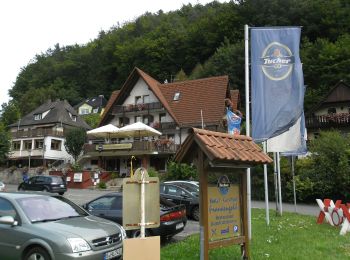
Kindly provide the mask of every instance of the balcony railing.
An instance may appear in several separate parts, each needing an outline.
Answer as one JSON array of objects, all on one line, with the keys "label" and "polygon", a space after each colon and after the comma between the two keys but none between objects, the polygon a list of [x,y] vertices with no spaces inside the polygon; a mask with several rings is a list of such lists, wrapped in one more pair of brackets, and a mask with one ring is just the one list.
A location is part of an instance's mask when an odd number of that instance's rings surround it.
[{"label": "balcony railing", "polygon": [[339,127],[350,126],[350,113],[343,113],[339,114],[332,114],[317,116],[307,117],[305,118],[306,128],[324,128]]},{"label": "balcony railing", "polygon": [[95,152],[112,151],[126,151],[141,152],[150,153],[154,152],[167,153],[175,153],[179,145],[176,144],[172,141],[168,139],[160,139],[152,141],[135,141],[131,142],[113,143],[88,144],[84,144],[84,154],[87,154]]},{"label": "balcony railing", "polygon": [[151,122],[153,123],[148,124],[152,127],[158,130],[169,129],[175,129],[176,127],[177,126],[175,122]]},{"label": "balcony railing", "polygon": [[157,110],[163,109],[163,105],[159,102],[154,102],[152,103],[133,104],[125,105],[127,106],[117,105],[113,106],[112,113],[114,115],[127,113],[132,112],[148,111]]},{"label": "balcony railing", "polygon": [[62,137],[64,136],[64,132],[50,129],[34,129],[32,130],[24,131],[12,132],[12,139],[23,138],[42,137],[49,136]]}]

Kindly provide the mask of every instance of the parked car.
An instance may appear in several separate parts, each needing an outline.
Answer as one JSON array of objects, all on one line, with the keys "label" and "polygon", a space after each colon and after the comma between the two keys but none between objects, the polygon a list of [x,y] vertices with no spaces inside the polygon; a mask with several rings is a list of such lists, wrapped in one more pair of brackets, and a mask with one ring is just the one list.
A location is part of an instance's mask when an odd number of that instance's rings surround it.
[{"label": "parked car", "polygon": [[67,190],[66,182],[63,177],[50,175],[51,176],[43,175],[38,175],[40,176],[35,176],[31,177],[26,181],[23,182],[19,184],[18,189],[20,191],[30,190],[33,191],[42,191],[54,193],[59,193],[57,194],[63,195]]},{"label": "parked car", "polygon": [[161,183],[160,186],[160,193],[162,197],[176,204],[182,204],[186,206],[186,209],[187,215],[197,221],[199,220],[199,193],[196,188],[190,187],[183,184],[177,183]]},{"label": "parked car", "polygon": [[0,182],[0,192],[3,191],[7,190],[6,189],[6,188],[5,184],[1,181]]},{"label": "parked car", "polygon": [[197,181],[177,180],[173,180],[175,181],[167,181],[163,183],[174,184],[184,187],[186,187],[192,192],[199,193],[199,182]]},{"label": "parked car", "polygon": [[[186,212],[185,206],[181,205],[176,205],[173,203],[169,202],[162,198],[160,198],[160,226],[156,228],[146,228],[145,230],[146,236],[161,236],[162,239],[168,239],[178,233],[182,231],[186,225],[187,221]],[[123,209],[122,200],[123,202],[123,194],[119,192],[112,192],[99,197],[83,205],[83,208],[87,210],[90,213],[97,216],[111,220],[121,225],[122,225]],[[140,237],[140,229],[137,230],[128,230],[127,233],[128,237]]]},{"label": "parked car", "polygon": [[29,260],[34,259],[49,260],[53,259],[57,260],[82,259],[117,259],[122,257],[122,247],[123,241],[126,237],[125,230],[119,225],[113,222],[92,215],[66,198],[58,195],[49,196],[42,193],[32,193],[8,192],[6,193],[0,193],[0,253],[1,259],[16,259]]}]

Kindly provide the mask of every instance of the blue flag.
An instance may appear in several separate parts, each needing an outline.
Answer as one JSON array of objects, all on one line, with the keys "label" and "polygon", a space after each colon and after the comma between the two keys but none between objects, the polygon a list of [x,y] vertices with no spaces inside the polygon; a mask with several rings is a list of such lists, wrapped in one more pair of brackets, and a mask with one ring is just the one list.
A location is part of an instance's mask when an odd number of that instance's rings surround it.
[{"label": "blue flag", "polygon": [[300,27],[275,27],[263,28],[251,28],[251,74],[252,96],[252,137],[257,143],[279,135],[286,131],[297,122],[303,113],[304,89],[302,66],[299,55],[299,47],[301,30]]},{"label": "blue flag", "polygon": [[226,114],[227,120],[228,132],[229,134],[238,135],[240,134],[240,128],[241,120],[242,120],[240,116],[234,113],[229,109],[228,108]]}]

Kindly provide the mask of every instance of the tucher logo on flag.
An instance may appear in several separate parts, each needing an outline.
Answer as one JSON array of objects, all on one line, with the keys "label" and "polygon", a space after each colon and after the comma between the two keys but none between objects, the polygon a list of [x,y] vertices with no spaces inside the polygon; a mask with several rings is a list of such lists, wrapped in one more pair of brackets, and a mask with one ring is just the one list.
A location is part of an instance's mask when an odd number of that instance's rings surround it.
[{"label": "tucher logo on flag", "polygon": [[282,80],[289,76],[292,72],[294,61],[294,57],[290,49],[286,46],[282,44],[277,42],[273,42],[266,47],[263,52],[261,60],[262,64],[262,70],[266,76],[270,79],[275,81]]},{"label": "tucher logo on flag", "polygon": [[252,98],[252,136],[255,142],[261,142],[284,133],[296,123],[303,113],[304,91],[304,83],[303,79],[302,66],[299,55],[300,36],[301,32],[300,27],[260,27],[256,28],[251,28],[251,76]]}]

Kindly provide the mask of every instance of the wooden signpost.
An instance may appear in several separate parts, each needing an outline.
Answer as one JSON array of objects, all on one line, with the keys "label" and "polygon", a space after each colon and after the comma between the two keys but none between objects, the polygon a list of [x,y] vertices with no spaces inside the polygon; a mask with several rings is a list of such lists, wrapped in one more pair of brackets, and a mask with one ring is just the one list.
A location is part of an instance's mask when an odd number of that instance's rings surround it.
[{"label": "wooden signpost", "polygon": [[209,259],[209,250],[214,248],[235,245],[241,245],[241,253],[244,259],[250,259],[248,231],[248,223],[246,168],[259,164],[271,163],[272,159],[263,153],[262,149],[252,141],[251,137],[241,136],[235,136],[228,134],[193,128],[192,132],[186,140],[174,158],[178,162],[194,163],[199,173],[200,195],[200,259],[205,260]]}]

